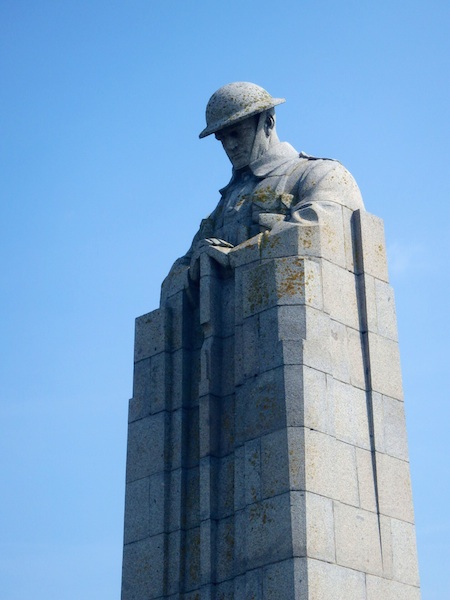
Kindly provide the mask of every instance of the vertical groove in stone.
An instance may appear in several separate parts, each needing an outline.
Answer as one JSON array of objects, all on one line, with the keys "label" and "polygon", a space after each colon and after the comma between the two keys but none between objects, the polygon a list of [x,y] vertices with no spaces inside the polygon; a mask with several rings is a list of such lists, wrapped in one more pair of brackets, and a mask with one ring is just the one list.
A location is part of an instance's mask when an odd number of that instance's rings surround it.
[{"label": "vertical groove in stone", "polygon": [[381,554],[383,560],[383,547],[381,529],[380,503],[376,457],[376,445],[374,419],[373,394],[371,371],[370,356],[368,322],[368,312],[365,273],[363,255],[363,239],[364,235],[362,229],[360,209],[352,214],[353,248],[354,255],[357,301],[360,326],[360,334],[363,356],[367,408],[372,468],[373,474],[376,509],[378,520],[378,529]]}]

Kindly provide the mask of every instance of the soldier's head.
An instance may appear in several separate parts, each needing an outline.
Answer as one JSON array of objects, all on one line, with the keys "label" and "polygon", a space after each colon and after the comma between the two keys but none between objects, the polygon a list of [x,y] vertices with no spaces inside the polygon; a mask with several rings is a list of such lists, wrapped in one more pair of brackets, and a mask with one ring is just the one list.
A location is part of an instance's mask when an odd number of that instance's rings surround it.
[{"label": "soldier's head", "polygon": [[224,86],[214,93],[208,103],[206,110],[207,127],[200,134],[200,139],[213,133],[222,144],[227,155],[235,169],[243,168],[264,154],[272,144],[278,142],[275,126],[275,106],[284,102],[284,99],[273,98],[266,90],[254,84],[245,82],[236,82]]}]

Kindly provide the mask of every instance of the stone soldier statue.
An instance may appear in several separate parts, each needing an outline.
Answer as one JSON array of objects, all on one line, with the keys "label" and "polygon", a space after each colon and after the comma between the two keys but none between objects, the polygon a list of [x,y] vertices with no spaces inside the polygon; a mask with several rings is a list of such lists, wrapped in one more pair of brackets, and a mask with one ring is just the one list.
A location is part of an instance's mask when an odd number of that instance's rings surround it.
[{"label": "stone soldier statue", "polygon": [[260,86],[245,82],[235,82],[222,87],[213,94],[208,103],[206,110],[207,127],[200,133],[200,139],[212,134],[221,142],[233,166],[232,177],[228,185],[220,190],[221,198],[217,206],[210,216],[203,220],[189,252],[183,262],[193,258],[194,263],[200,251],[205,251],[218,257],[208,246],[235,246],[263,231],[282,227],[284,222],[301,222],[305,220],[317,220],[317,213],[341,211],[342,206],[350,212],[363,208],[363,202],[357,185],[350,173],[336,160],[316,158],[295,150],[289,143],[280,142],[276,130],[275,106],[284,103],[284,99],[274,98]]},{"label": "stone soldier statue", "polygon": [[310,157],[277,138],[274,107],[284,102],[253,83],[234,82],[221,88],[209,99],[202,138],[215,133],[233,166],[232,177],[212,215],[204,219],[188,253],[176,261],[162,287],[160,307],[136,319],[134,382],[129,414],[122,600],[338,600],[420,600],[413,511],[393,292],[389,287],[382,220],[366,212],[357,185],[346,169],[337,161]]}]

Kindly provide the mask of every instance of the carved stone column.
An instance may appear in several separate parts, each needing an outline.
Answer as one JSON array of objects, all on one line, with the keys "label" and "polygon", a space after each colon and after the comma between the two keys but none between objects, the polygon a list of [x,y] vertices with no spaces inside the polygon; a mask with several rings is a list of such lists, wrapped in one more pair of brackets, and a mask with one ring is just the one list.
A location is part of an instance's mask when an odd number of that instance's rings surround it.
[{"label": "carved stone column", "polygon": [[174,270],[164,284],[160,308],[136,320],[134,393],[130,404],[122,600],[184,599],[189,600],[418,600],[420,596],[415,545],[415,537],[393,292],[388,283],[382,221],[366,212],[341,209],[338,216],[319,215],[319,221],[287,224],[271,233],[260,234],[228,252],[228,266],[205,254],[200,257],[199,282],[191,282],[186,269]]}]

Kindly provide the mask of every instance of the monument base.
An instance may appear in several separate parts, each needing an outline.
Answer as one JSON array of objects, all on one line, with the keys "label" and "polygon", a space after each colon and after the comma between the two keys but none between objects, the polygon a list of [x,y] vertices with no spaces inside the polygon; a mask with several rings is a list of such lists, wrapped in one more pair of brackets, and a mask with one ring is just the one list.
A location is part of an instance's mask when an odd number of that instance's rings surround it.
[{"label": "monument base", "polygon": [[136,319],[134,397],[130,400],[122,600],[184,599],[189,600],[420,600],[412,503],[393,292],[388,284],[382,221],[363,211],[351,212],[342,207],[340,223],[328,223],[326,214],[314,223],[289,223],[224,252],[226,259],[220,263],[206,253],[200,255],[199,281],[191,281],[186,267],[175,268],[162,286],[161,308]]}]

